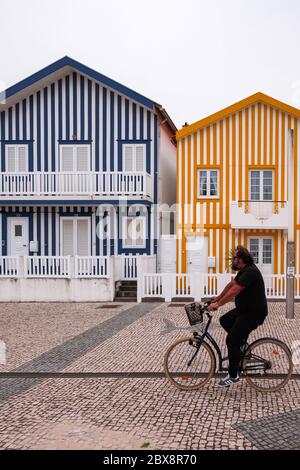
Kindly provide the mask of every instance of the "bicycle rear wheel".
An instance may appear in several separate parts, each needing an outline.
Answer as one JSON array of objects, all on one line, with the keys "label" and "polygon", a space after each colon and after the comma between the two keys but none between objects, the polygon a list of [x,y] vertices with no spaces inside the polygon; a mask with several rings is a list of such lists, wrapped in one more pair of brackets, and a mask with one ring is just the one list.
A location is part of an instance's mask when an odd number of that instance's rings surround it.
[{"label": "bicycle rear wheel", "polygon": [[164,372],[171,383],[176,387],[181,390],[189,391],[196,390],[204,386],[214,375],[216,364],[215,356],[210,346],[204,342],[202,342],[199,348],[199,340],[192,337],[184,337],[172,344],[171,345],[166,352],[164,358]]},{"label": "bicycle rear wheel", "polygon": [[243,370],[246,381],[258,391],[265,392],[274,392],[279,390],[285,386],[292,374],[293,366],[291,353],[286,344],[279,340],[271,338],[263,338],[251,344],[245,353],[245,356],[243,362]]}]

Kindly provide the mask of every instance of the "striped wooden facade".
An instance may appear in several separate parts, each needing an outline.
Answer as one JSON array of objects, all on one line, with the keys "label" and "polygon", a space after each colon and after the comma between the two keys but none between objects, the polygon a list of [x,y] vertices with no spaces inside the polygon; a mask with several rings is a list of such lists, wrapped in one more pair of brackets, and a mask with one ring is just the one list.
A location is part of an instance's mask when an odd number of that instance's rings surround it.
[{"label": "striped wooden facade", "polygon": [[[178,144],[177,155],[177,201],[178,205],[177,224],[177,272],[187,272],[186,236],[193,234],[200,234],[208,237],[208,256],[216,257],[216,268],[209,268],[210,272],[224,272],[229,269],[228,253],[230,249],[239,244],[247,245],[248,236],[263,235],[271,235],[274,241],[274,273],[285,273],[286,230],[255,230],[232,229],[230,221],[230,204],[234,201],[250,200],[249,173],[250,169],[273,169],[274,201],[287,201],[287,164],[289,129],[294,130],[294,209],[296,253],[296,272],[300,273],[300,166],[299,135],[300,111],[262,94],[257,94],[205,119],[184,128],[177,133]],[[217,169],[219,173],[219,198],[198,198],[197,175],[199,169]]]},{"label": "striped wooden facade", "polygon": [[7,217],[29,217],[29,240],[39,241],[38,255],[59,255],[59,220],[61,216],[87,216],[91,218],[91,255],[140,253],[157,254],[157,217],[156,206],[158,199],[159,122],[162,120],[157,109],[159,105],[145,97],[69,58],[66,57],[10,88],[0,95],[0,172],[7,173],[6,145],[25,144],[28,148],[28,172],[60,172],[59,162],[60,146],[68,144],[87,144],[90,148],[90,172],[123,172],[123,144],[144,144],[146,149],[146,173],[151,176],[151,200],[137,197],[128,198],[129,211],[132,205],[140,204],[140,211],[147,219],[147,238],[146,247],[142,249],[133,249],[123,248],[120,231],[121,227],[120,215],[128,215],[121,207],[118,211],[114,231],[107,241],[103,233],[97,234],[97,227],[101,226],[101,216],[98,212],[98,205],[105,204],[118,206],[118,198],[107,197],[103,200],[89,202],[84,198],[67,196],[59,198],[43,197],[20,197],[2,200],[0,204],[0,232],[2,240],[0,247],[0,255],[8,255]]}]

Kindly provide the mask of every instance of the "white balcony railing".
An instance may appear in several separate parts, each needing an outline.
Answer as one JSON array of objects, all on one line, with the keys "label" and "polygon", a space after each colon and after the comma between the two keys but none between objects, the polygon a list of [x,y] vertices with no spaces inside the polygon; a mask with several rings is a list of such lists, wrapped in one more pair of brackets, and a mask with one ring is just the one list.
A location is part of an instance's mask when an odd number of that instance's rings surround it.
[{"label": "white balcony railing", "polygon": [[230,222],[232,228],[252,228],[275,229],[288,229],[288,203],[284,201],[274,201],[252,200],[250,201],[232,201],[230,208]]},{"label": "white balcony railing", "polygon": [[17,278],[19,275],[19,258],[14,256],[0,256],[0,278]]},{"label": "white balcony railing", "polygon": [[123,195],[152,197],[152,176],[145,172],[86,172],[82,173],[68,172],[46,172],[6,173],[2,172],[0,175],[0,196],[68,196],[73,195],[96,196],[121,196]]},{"label": "white balcony railing", "polygon": [[109,276],[109,264],[107,256],[75,256],[75,278],[103,278]]}]

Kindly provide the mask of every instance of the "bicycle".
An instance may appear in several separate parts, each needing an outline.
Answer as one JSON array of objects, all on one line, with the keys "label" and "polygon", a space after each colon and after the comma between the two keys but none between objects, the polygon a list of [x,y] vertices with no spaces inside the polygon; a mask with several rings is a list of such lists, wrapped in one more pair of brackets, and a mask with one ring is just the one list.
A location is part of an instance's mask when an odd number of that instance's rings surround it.
[{"label": "bicycle", "polygon": [[[227,356],[223,358],[218,344],[208,331],[212,321],[212,316],[207,308],[211,302],[209,301],[202,305],[198,301],[184,306],[191,326],[198,324],[203,324],[204,315],[209,319],[200,333],[194,330],[192,337],[184,337],[171,344],[164,355],[164,372],[171,383],[180,390],[189,391],[197,390],[206,385],[216,372],[216,353],[218,360],[218,372],[228,372],[228,368],[224,366],[224,362],[229,360]],[[241,357],[239,370],[240,376],[245,378],[248,384],[261,392],[274,392],[284,387],[292,375],[293,365],[291,352],[287,345],[279,339],[271,337],[264,337],[249,344],[245,343],[241,349]]]}]

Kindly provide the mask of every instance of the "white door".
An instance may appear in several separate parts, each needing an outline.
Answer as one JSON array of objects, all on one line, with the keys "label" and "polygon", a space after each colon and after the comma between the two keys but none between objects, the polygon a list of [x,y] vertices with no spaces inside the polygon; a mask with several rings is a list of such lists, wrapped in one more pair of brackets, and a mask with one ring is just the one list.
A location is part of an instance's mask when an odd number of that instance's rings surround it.
[{"label": "white door", "polygon": [[208,273],[208,241],[207,237],[201,236],[195,236],[193,237],[187,237],[186,249],[187,251],[187,273],[195,272]]},{"label": "white door", "polygon": [[8,240],[9,256],[28,256],[29,250],[29,233],[28,228],[29,226],[27,217],[8,217]]},{"label": "white door", "polygon": [[249,252],[253,255],[254,261],[257,266],[263,274],[267,275],[269,274],[273,274],[273,237],[250,237],[249,240]]},{"label": "white door", "polygon": [[159,239],[158,244],[158,249],[159,255],[158,262],[159,268],[159,272],[166,273],[176,273],[176,238],[171,238]]}]

